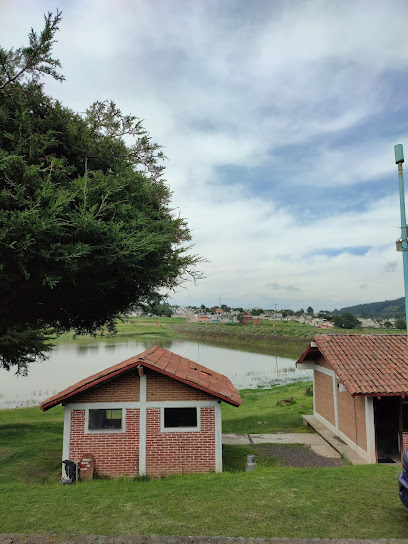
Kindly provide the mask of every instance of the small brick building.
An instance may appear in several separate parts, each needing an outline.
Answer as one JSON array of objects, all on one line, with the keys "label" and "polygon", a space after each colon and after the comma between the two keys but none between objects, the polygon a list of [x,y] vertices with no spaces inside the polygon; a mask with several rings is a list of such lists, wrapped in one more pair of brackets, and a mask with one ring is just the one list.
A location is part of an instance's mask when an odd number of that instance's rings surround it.
[{"label": "small brick building", "polygon": [[101,474],[113,477],[144,475],[157,477],[176,473],[222,471],[222,439],[221,400],[238,407],[242,401],[228,378],[205,367],[160,347],[156,346],[151,349],[78,382],[44,401],[39,407],[44,411],[62,403],[65,409],[64,423],[63,458],[79,462],[83,455],[92,453],[95,459],[95,469]]},{"label": "small brick building", "polygon": [[296,364],[304,368],[313,369],[314,395],[314,416],[369,463],[399,461],[403,452],[408,446],[408,349],[406,336],[398,335],[322,335],[316,335]]}]

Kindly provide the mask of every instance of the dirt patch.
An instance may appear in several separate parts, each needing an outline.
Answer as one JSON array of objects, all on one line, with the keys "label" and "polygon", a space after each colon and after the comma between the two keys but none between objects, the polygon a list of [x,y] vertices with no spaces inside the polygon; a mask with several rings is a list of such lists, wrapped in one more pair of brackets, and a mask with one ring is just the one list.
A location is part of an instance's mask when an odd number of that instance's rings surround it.
[{"label": "dirt patch", "polygon": [[329,458],[318,454],[312,451],[311,447],[307,445],[299,445],[261,444],[255,444],[251,447],[261,455],[269,456],[278,459],[283,466],[286,466],[302,468],[315,468],[338,467],[346,464],[344,460],[340,458]]}]

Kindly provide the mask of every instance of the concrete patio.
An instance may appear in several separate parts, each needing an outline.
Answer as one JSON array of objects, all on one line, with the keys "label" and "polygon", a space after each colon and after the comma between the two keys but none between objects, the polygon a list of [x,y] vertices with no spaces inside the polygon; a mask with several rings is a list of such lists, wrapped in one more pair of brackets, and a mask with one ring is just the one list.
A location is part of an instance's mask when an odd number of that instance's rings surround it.
[{"label": "concrete patio", "polygon": [[277,444],[300,444],[310,446],[314,453],[330,458],[340,458],[341,456],[339,452],[329,444],[326,440],[316,433],[275,433],[273,434],[223,434],[222,439],[223,444],[239,445],[262,444],[274,443]]},{"label": "concrete patio", "polygon": [[316,454],[331,458],[345,457],[351,464],[356,465],[368,464],[366,460],[359,455],[349,446],[336,436],[326,427],[318,421],[316,417],[312,416],[303,416],[304,424],[314,429],[315,433],[286,433],[260,434],[223,434],[222,439],[223,444],[242,445],[271,443],[272,444],[297,444],[308,445]]}]

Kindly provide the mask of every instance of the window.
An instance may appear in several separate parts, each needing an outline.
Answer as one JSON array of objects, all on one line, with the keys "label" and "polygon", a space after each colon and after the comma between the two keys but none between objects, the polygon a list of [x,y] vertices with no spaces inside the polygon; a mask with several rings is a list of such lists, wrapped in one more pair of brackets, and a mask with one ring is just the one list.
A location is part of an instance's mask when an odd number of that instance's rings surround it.
[{"label": "window", "polygon": [[199,419],[199,413],[197,407],[179,407],[175,408],[162,408],[162,431],[169,431],[173,430],[182,431],[199,431],[200,422]]},{"label": "window", "polygon": [[101,430],[122,430],[122,409],[89,409],[88,430],[92,431]]}]

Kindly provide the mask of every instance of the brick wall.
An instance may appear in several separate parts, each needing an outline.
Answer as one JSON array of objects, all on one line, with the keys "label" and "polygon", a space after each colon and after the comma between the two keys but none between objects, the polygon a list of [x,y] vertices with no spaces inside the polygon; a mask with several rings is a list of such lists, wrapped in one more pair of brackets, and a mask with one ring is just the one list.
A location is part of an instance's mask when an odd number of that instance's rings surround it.
[{"label": "brick wall", "polygon": [[138,455],[139,439],[139,409],[126,409],[126,433],[106,433],[84,434],[85,422],[85,410],[72,410],[71,415],[71,436],[70,453],[69,458],[78,463],[85,453],[92,453],[95,458],[95,468],[98,473],[116,477],[123,475],[133,476],[138,474],[138,467],[136,461]]},{"label": "brick wall", "polygon": [[402,454],[408,447],[408,432],[403,432],[402,435]]},{"label": "brick wall", "polygon": [[329,364],[325,359],[324,357],[320,356],[316,362],[316,364],[323,367],[327,369],[333,370],[331,366]]},{"label": "brick wall", "polygon": [[132,370],[109,381],[104,383],[101,386],[97,386],[90,389],[71,398],[70,402],[80,403],[87,402],[109,402],[114,401],[135,402],[139,401],[140,381],[137,369],[132,369]]},{"label": "brick wall", "polygon": [[364,450],[367,451],[366,429],[365,406],[365,401],[364,397],[353,397],[347,392],[338,392],[339,425],[339,429],[343,433],[351,440]]},{"label": "brick wall", "polygon": [[148,475],[157,477],[172,474],[215,471],[215,407],[201,407],[201,432],[160,432],[160,409],[148,409],[147,412],[146,471]]},{"label": "brick wall", "polygon": [[[161,432],[160,420],[161,414],[160,408],[147,408],[146,471],[149,476],[161,476],[175,473],[215,471],[215,407],[201,407],[201,432]],[[138,459],[139,453],[139,409],[126,409],[126,429],[125,433],[106,432],[85,434],[85,409],[74,409],[71,413],[71,437],[69,458],[77,463],[86,453],[92,453],[95,458],[95,467],[99,474],[115,477],[123,475],[135,476],[139,471]],[[107,402],[118,402],[119,409],[121,402],[139,402],[140,377],[135,369],[98,387],[93,388],[72,398],[74,403]],[[147,401],[185,401],[214,400],[214,396],[145,368],[147,379]]]},{"label": "brick wall", "polygon": [[214,400],[213,396],[209,394],[193,388],[190,386],[153,371],[149,371],[147,374],[147,401],[153,401],[192,400]]},{"label": "brick wall", "polygon": [[333,425],[335,426],[334,397],[333,399],[333,384],[332,377],[315,370],[314,373],[315,377],[314,392],[316,412]]}]

